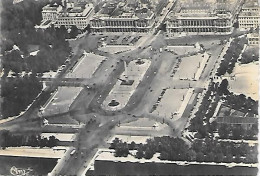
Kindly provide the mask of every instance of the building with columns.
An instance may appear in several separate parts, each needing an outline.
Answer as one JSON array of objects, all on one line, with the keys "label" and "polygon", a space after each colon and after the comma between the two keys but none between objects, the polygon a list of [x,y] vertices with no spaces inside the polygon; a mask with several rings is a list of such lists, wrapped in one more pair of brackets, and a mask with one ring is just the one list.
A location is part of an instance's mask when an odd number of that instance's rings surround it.
[{"label": "building with columns", "polygon": [[93,4],[85,2],[86,1],[80,0],[75,1],[71,0],[62,0],[62,5],[53,4],[49,4],[43,7],[42,10],[42,17],[43,19],[41,25],[35,27],[38,28],[42,28],[42,29],[50,27],[51,24],[54,24],[54,27],[58,27],[65,26],[66,28],[70,28],[71,26],[75,26],[79,29],[83,29],[86,28],[89,23],[90,18],[93,16],[94,12],[94,8]]},{"label": "building with columns", "polygon": [[43,21],[51,20],[53,21],[57,20],[59,16],[61,11],[62,11],[62,7],[61,5],[53,4],[54,5],[49,4],[45,6],[42,9],[42,15]]},{"label": "building with columns", "polygon": [[[166,30],[169,36],[177,35],[184,32],[185,33],[200,35],[213,35],[211,34],[219,35],[223,35],[230,34],[233,28],[233,24],[235,21],[236,14],[238,13],[241,1],[239,0],[233,3],[227,2],[227,0],[219,0],[215,1],[213,0],[209,1],[203,0],[194,0],[191,2],[184,1],[178,3],[173,10],[168,16],[166,22]],[[229,4],[229,6],[226,5]]]},{"label": "building with columns", "polygon": [[260,20],[260,13],[259,15],[260,9],[259,4],[257,0],[246,0],[244,5],[243,6],[241,10],[241,12],[238,17],[239,27],[242,30],[246,30],[255,29],[259,26]]},{"label": "building with columns", "polygon": [[133,7],[133,4],[129,4],[126,2],[118,2],[120,3],[114,2],[115,3],[110,2],[103,5],[102,9],[96,14],[93,17],[90,21],[90,27],[92,32],[102,33],[105,32],[137,32],[144,33],[151,32],[155,24],[155,16],[154,14],[149,8],[140,6],[138,7]]},{"label": "building with columns", "polygon": [[76,26],[78,29],[82,29],[86,28],[89,23],[90,19],[93,15],[94,13],[94,9],[93,4],[84,4],[86,5],[79,6],[75,6],[68,8],[61,12],[54,26],[57,27],[66,26],[64,27],[68,28],[72,26]]},{"label": "building with columns", "polygon": [[248,41],[248,45],[253,46],[259,46],[259,33],[250,33],[248,34],[247,35]]}]

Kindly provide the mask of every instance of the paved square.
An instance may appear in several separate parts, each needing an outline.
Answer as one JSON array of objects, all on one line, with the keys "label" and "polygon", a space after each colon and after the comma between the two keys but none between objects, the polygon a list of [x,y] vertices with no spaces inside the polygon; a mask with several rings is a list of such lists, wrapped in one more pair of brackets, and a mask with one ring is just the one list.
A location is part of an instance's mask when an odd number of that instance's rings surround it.
[{"label": "paved square", "polygon": [[206,53],[202,54],[199,54],[187,57],[182,58],[180,64],[178,69],[177,67],[177,72],[175,73],[175,77],[180,79],[197,80],[198,80],[202,72],[209,57],[210,56]]},{"label": "paved square", "polygon": [[54,94],[48,101],[43,108],[43,115],[45,116],[57,114],[66,112],[69,110],[70,106],[79,94],[83,88],[81,87],[58,87],[58,89]]},{"label": "paved square", "polygon": [[72,71],[73,72],[68,73],[65,77],[66,78],[91,78],[92,76],[95,72],[101,63],[105,58],[106,57],[90,53],[85,53],[79,61],[74,67]]}]

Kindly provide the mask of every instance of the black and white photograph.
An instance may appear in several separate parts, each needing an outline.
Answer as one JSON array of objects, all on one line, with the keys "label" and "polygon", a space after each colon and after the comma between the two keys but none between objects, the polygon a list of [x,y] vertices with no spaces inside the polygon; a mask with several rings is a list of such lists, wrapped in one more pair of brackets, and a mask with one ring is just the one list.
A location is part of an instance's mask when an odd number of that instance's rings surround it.
[{"label": "black and white photograph", "polygon": [[260,8],[258,0],[0,0],[0,140],[0,176],[121,176],[125,175],[142,176],[258,176],[258,149],[259,51],[259,38]]}]

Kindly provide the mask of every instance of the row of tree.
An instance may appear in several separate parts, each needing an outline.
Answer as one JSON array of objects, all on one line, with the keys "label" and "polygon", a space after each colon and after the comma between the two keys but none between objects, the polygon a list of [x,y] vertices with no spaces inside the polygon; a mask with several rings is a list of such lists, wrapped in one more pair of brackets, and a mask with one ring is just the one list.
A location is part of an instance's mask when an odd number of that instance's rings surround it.
[{"label": "row of tree", "polygon": [[247,41],[245,37],[241,38],[235,38],[231,43],[231,44],[226,53],[224,56],[224,58],[221,63],[217,71],[217,74],[215,75],[220,76],[225,75],[225,73],[227,73],[231,74],[234,68],[240,54],[243,49],[245,43],[246,45]]},{"label": "row of tree", "polygon": [[243,126],[239,125],[235,125],[231,126],[227,124],[223,124],[219,126],[218,129],[219,138],[224,139],[242,140],[257,140],[258,130],[258,124],[253,124],[252,127],[248,128],[244,128]]},{"label": "row of tree", "polygon": [[58,145],[59,140],[54,137],[55,136],[50,136],[49,139],[45,138],[43,138],[39,135],[32,135],[28,136],[22,135],[12,134],[11,132],[4,130],[5,131],[1,131],[1,140],[0,147],[4,149],[8,147],[17,147],[24,146],[41,147],[49,147],[51,148]]},{"label": "row of tree", "polygon": [[42,85],[39,81],[35,76],[24,76],[26,77],[18,78],[2,78],[1,83],[2,87],[1,88],[1,97],[3,98],[2,107],[2,115],[4,118],[6,117],[18,115],[28,107],[39,93],[40,93],[42,89]]},{"label": "row of tree", "polygon": [[242,57],[240,61],[242,64],[246,64],[254,61],[258,61],[259,59],[259,51],[258,47],[252,47],[254,48],[249,48],[245,50],[245,51],[242,55]]},{"label": "row of tree", "polygon": [[249,113],[253,115],[256,114],[258,114],[258,101],[253,100],[251,97],[248,97],[248,98],[243,94],[241,94],[237,95],[232,92],[231,92],[228,90],[229,84],[227,79],[223,79],[221,83],[217,92],[219,96],[226,95],[222,97],[225,100],[227,105],[231,106],[231,108],[237,110],[241,111],[245,113]]},{"label": "row of tree", "polygon": [[200,138],[204,138],[209,135],[216,131],[216,122],[212,123],[209,122],[209,120],[213,115],[215,111],[215,109],[220,98],[221,97],[217,96],[215,92],[218,90],[218,84],[217,84],[213,82],[213,83],[210,84],[207,91],[204,96],[201,104],[198,110],[195,114],[195,117],[191,119],[189,129],[190,131],[197,132],[197,133],[196,137]]},{"label": "row of tree", "polygon": [[[218,124],[214,121],[210,123],[208,119],[212,118],[215,111],[217,105],[220,100],[221,99],[225,101],[225,104],[235,110],[241,111],[248,114],[249,116],[253,116],[254,114],[258,114],[258,102],[250,98],[251,97],[246,98],[244,94],[236,95],[228,90],[228,82],[225,78],[221,83],[221,84],[213,82],[209,87],[208,90],[203,98],[202,102],[198,110],[195,114],[195,116],[190,122],[189,131],[197,132],[195,136],[200,139],[210,136],[213,136],[213,133],[217,132],[220,134],[226,133],[226,130],[223,128],[217,128]],[[231,127],[229,124],[230,128],[230,133],[225,135],[221,135],[221,137],[228,136],[233,139],[253,139],[255,134],[259,131],[257,128],[246,130],[239,129],[243,127]],[[233,135],[227,135],[229,134],[235,134]]]},{"label": "row of tree", "polygon": [[[226,142],[215,140],[212,138],[205,138],[205,140],[195,140],[191,146],[188,146],[185,141],[180,138],[174,138],[167,136],[162,137],[156,137],[153,139],[148,139],[146,144],[135,145],[134,149],[138,149],[137,150],[135,157],[139,159],[143,158],[147,159],[151,159],[155,153],[160,153],[160,160],[181,161],[218,162],[228,162],[226,163],[234,162],[238,163],[242,162],[249,163],[257,163],[257,146],[250,146],[244,143],[236,144],[230,142]],[[129,153],[129,149],[131,145],[132,148],[134,144],[132,143],[129,145],[116,138],[112,143],[110,148],[115,149],[115,157],[126,157]]]},{"label": "row of tree", "polygon": [[[49,3],[49,0],[44,0],[38,1],[32,0],[28,0],[15,4],[9,0],[1,1],[3,9],[1,13],[1,34],[3,39],[1,47],[2,61],[2,65],[4,69],[4,74],[1,81],[2,88],[1,96],[3,97],[2,116],[4,118],[20,114],[20,112],[25,110],[42,90],[42,85],[37,78],[36,74],[53,70],[57,70],[59,66],[63,64],[70,55],[71,51],[68,41],[65,40],[68,34],[65,27],[57,28],[51,27],[45,30],[40,29],[36,30],[34,26],[41,23],[42,18],[41,13],[42,7]],[[31,76],[19,77],[20,73],[23,72],[32,72]],[[13,71],[16,77],[11,78],[7,78],[9,71]],[[30,52],[37,50],[39,50],[36,56],[30,55]],[[52,3],[61,3],[61,0],[52,0]],[[19,49],[13,49],[15,44]],[[71,30],[72,34],[76,32],[74,29]]]},{"label": "row of tree", "polygon": [[247,163],[256,163],[257,161],[257,155],[258,151],[257,149],[258,145],[253,146],[249,146],[248,144],[241,142],[243,143],[237,143],[220,141],[212,138],[206,138],[203,140],[196,140],[192,143],[191,150],[193,150],[196,154],[196,161],[208,161],[223,162],[227,162],[227,163],[231,162],[240,163],[240,162]]},{"label": "row of tree", "polygon": [[66,29],[64,28],[56,28],[52,27],[45,30],[38,30],[36,33],[37,37],[34,37],[34,45],[39,46],[39,51],[36,56],[29,55],[28,49],[31,43],[24,43],[23,46],[28,46],[24,48],[20,48],[21,44],[17,46],[21,49],[19,50],[13,50],[10,52],[4,52],[2,61],[5,75],[9,73],[10,70],[14,71],[17,74],[23,71],[27,72],[40,73],[46,72],[50,70],[57,70],[59,66],[63,64],[70,54],[71,49],[69,46],[69,42],[65,41]]}]

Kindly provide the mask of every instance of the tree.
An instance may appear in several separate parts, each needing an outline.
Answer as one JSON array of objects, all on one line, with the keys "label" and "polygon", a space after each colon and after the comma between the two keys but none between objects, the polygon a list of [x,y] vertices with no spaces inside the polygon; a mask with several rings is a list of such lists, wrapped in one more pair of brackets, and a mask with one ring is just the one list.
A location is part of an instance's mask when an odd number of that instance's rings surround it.
[{"label": "tree", "polygon": [[71,29],[70,34],[70,38],[74,38],[79,34],[78,29],[74,24],[70,29]]},{"label": "tree", "polygon": [[206,161],[211,162],[215,160],[215,154],[212,152],[211,152],[207,154],[205,158]]},{"label": "tree", "polygon": [[222,81],[219,87],[218,91],[220,95],[224,94],[225,95],[229,94],[228,87],[228,83],[227,79],[226,79],[222,80]]},{"label": "tree", "polygon": [[50,136],[49,138],[48,145],[47,146],[51,148],[58,145],[57,144],[58,140],[53,136]]},{"label": "tree", "polygon": [[29,144],[30,146],[35,147],[39,146],[39,142],[36,136],[35,135],[31,135],[29,138],[28,144],[29,142],[28,146]]},{"label": "tree", "polygon": [[144,153],[144,158],[147,159],[151,159],[153,156],[155,152],[154,151],[151,147],[147,147]]},{"label": "tree", "polygon": [[190,149],[189,151],[188,149],[188,160],[191,161],[195,161],[196,159],[196,152],[194,150]]},{"label": "tree", "polygon": [[215,157],[215,161],[219,163],[219,162],[223,162],[224,156],[222,152],[221,153],[217,153]]},{"label": "tree", "polygon": [[204,154],[202,152],[198,152],[196,156],[196,161],[203,162],[204,160]]},{"label": "tree", "polygon": [[129,146],[129,150],[134,150],[136,146],[135,142],[133,140]]},{"label": "tree", "polygon": [[233,161],[233,155],[229,153],[228,152],[224,160],[225,162],[229,163]]},{"label": "tree", "polygon": [[116,137],[112,142],[109,148],[111,149],[115,149],[117,145],[122,141],[118,139],[120,138],[118,138]]},{"label": "tree", "polygon": [[126,142],[122,143],[123,142],[119,142],[116,147],[115,150],[115,156],[118,157],[122,157],[120,156],[127,157],[129,153],[129,151],[128,146]]},{"label": "tree", "polygon": [[218,130],[218,131],[220,138],[225,139],[229,137],[230,131],[230,126],[226,124],[221,124]]},{"label": "tree", "polygon": [[136,157],[136,158],[140,159],[143,158],[144,154],[143,147],[139,146],[137,150]]},{"label": "tree", "polygon": [[240,126],[235,126],[232,130],[232,138],[236,140],[238,139],[242,139],[244,135],[244,128],[239,125]]}]

